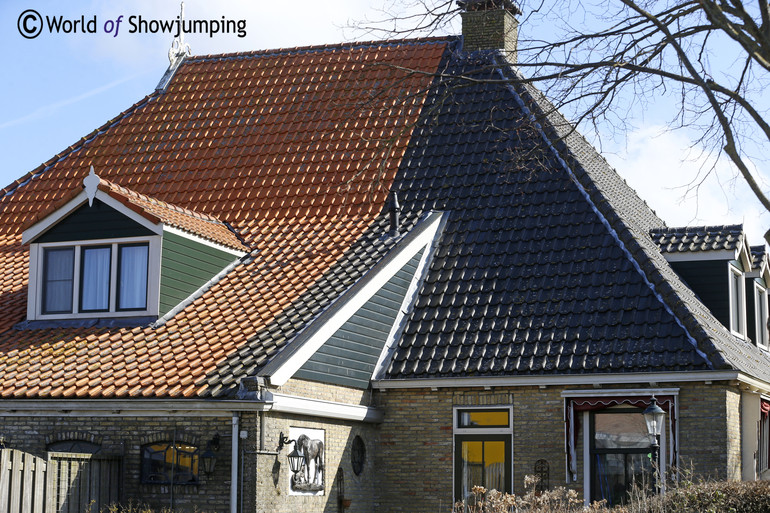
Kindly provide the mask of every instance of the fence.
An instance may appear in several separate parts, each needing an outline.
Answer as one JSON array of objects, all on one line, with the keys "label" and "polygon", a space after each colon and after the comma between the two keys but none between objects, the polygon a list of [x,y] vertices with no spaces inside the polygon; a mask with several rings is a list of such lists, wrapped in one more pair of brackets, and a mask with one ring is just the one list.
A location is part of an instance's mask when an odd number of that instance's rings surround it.
[{"label": "fence", "polygon": [[0,451],[0,511],[10,513],[83,513],[89,510],[96,513],[110,504],[120,501],[122,477],[122,463],[119,457],[73,453],[49,452],[46,460],[18,450],[5,449]]}]

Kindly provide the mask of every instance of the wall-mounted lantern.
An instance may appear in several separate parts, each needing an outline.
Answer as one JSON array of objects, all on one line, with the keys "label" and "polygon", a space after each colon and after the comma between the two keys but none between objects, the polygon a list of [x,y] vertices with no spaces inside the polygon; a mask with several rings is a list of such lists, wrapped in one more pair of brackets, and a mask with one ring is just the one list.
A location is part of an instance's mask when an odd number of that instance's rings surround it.
[{"label": "wall-mounted lantern", "polygon": [[206,449],[200,457],[201,466],[203,470],[207,475],[211,475],[214,471],[217,459],[216,453],[220,447],[220,438],[217,433],[208,443],[207,441]]},{"label": "wall-mounted lantern", "polygon": [[301,469],[304,462],[304,455],[296,450],[296,440],[290,439],[281,432],[279,436],[279,444],[278,451],[280,452],[284,446],[290,443],[294,444],[293,450],[288,454],[289,466],[292,473],[296,475]]}]

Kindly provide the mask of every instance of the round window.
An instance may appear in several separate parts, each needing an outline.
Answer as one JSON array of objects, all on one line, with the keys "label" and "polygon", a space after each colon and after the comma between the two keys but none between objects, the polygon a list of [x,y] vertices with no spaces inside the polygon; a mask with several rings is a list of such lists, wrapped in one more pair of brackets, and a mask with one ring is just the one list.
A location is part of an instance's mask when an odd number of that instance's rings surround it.
[{"label": "round window", "polygon": [[360,475],[363,470],[366,458],[366,450],[365,445],[361,437],[357,435],[353,440],[351,450],[351,456],[352,470],[356,475]]}]

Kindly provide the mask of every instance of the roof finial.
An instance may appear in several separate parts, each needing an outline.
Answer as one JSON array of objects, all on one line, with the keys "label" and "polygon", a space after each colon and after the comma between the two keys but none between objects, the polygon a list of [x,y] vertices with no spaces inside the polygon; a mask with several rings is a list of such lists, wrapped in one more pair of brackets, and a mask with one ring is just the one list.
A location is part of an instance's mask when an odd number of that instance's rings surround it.
[{"label": "roof finial", "polygon": [[99,177],[95,173],[93,166],[92,164],[90,167],[90,173],[84,178],[83,185],[85,189],[89,203],[89,207],[92,206],[93,200],[97,191],[99,185],[101,181]]},{"label": "roof finial", "polygon": [[168,57],[170,62],[170,69],[175,68],[184,57],[191,55],[191,49],[189,44],[184,43],[184,29],[183,25],[184,17],[184,2],[181,2],[179,20],[179,29],[178,31],[179,35],[172,41],[172,45],[168,53]]}]

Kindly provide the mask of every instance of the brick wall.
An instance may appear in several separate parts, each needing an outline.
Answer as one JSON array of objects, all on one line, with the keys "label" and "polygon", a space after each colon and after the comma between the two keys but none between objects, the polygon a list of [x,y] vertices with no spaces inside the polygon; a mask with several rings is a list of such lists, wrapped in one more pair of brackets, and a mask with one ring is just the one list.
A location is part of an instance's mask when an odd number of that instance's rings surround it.
[{"label": "brick wall", "polygon": [[682,468],[692,470],[695,474],[721,480],[740,478],[740,395],[736,387],[730,385],[716,384],[683,385],[680,391],[680,460]]},{"label": "brick wall", "polygon": [[[257,470],[256,481],[256,513],[290,513],[337,512],[339,508],[338,497],[339,491],[336,479],[338,469],[342,468],[344,479],[344,496],[352,501],[347,513],[375,512],[374,499],[376,488],[380,486],[378,474],[375,470],[375,459],[378,448],[378,426],[366,423],[270,412],[266,412],[262,417],[264,424],[264,445],[250,456]],[[279,433],[288,435],[291,428],[323,429],[325,441],[325,459],[324,494],[319,496],[306,496],[290,495],[289,478],[290,473],[287,456],[294,446],[290,444],[277,453]],[[292,380],[274,391],[301,397],[360,405],[370,405],[372,401],[371,391],[362,390],[301,380]],[[363,471],[357,476],[353,471],[351,460],[351,445],[355,436],[360,436],[364,443],[366,455]],[[259,432],[259,418],[255,428]]]},{"label": "brick wall", "polygon": [[[105,417],[65,416],[59,415],[54,417],[42,416],[19,417],[7,416],[0,419],[0,434],[5,436],[8,446],[45,457],[47,443],[70,437],[69,432],[83,440],[100,441],[104,451],[123,455],[123,496],[159,509],[173,505],[176,511],[229,512],[231,417],[190,417],[178,418],[109,416]],[[200,471],[200,485],[171,486],[140,483],[140,452],[142,443],[157,439],[157,434],[164,433],[171,438],[176,430],[177,439],[197,444],[203,452],[206,443],[215,433],[220,435],[219,457],[214,473],[209,476]]]},{"label": "brick wall", "polygon": [[462,20],[463,48],[467,51],[473,51],[495,49],[504,49],[510,62],[516,62],[516,51],[518,35],[518,22],[512,14],[502,9],[494,9],[496,10],[464,12],[461,14]]},{"label": "brick wall", "polygon": [[[375,512],[426,512],[449,511],[453,496],[453,446],[452,405],[513,404],[513,484],[515,493],[522,494],[524,476],[534,473],[534,464],[539,459],[545,459],[550,466],[550,487],[567,486],[583,494],[583,444],[581,435],[577,444],[578,482],[566,482],[562,388],[517,387],[504,390],[442,389],[435,391],[428,389],[383,390],[381,400],[386,417],[380,428],[380,444],[376,461],[380,483],[377,489]],[[691,468],[699,475],[733,479],[740,478],[740,394],[734,385],[723,383],[719,384],[657,383],[659,388],[679,388],[680,418],[679,426],[680,460],[685,468]],[[644,388],[630,385],[626,387],[614,386],[610,388]]]},{"label": "brick wall", "polygon": [[381,484],[378,489],[376,512],[449,511],[453,500],[453,435],[452,420],[453,406],[513,405],[513,481],[515,493],[523,493],[525,475],[534,473],[535,461],[545,459],[549,464],[551,486],[565,486],[564,428],[560,390],[531,388],[500,391],[484,391],[465,389],[432,391],[427,389],[384,391],[382,401],[386,411],[385,420],[381,426],[380,443],[376,464]]}]

